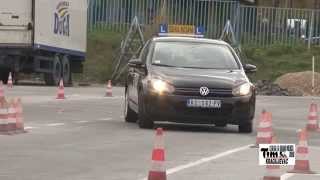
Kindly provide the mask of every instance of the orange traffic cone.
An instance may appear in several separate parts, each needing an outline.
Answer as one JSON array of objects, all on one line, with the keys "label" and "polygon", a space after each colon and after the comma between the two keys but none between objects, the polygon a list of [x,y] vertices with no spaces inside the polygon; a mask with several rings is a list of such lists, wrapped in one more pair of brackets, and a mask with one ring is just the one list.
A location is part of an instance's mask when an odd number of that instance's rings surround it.
[{"label": "orange traffic cone", "polygon": [[12,74],[10,71],[7,83],[7,87],[9,88],[13,88],[13,83]]},{"label": "orange traffic cone", "polygon": [[22,105],[21,98],[16,98],[14,101],[14,105],[16,112],[16,132],[19,133],[25,133],[27,132],[24,128],[23,110]]},{"label": "orange traffic cone", "polygon": [[315,131],[319,129],[318,115],[318,111],[317,104],[313,103],[310,105],[308,119],[307,130],[310,131]]},{"label": "orange traffic cone", "polygon": [[9,134],[8,123],[8,110],[6,101],[3,97],[3,99],[0,99],[0,134],[7,135]]},{"label": "orange traffic cone", "polygon": [[310,174],[311,174],[315,173],[310,170],[309,157],[308,159],[309,150],[307,140],[307,130],[305,129],[300,130],[298,132],[299,143],[298,144],[296,147],[296,157],[294,169],[290,171],[287,172],[292,173]]},{"label": "orange traffic cone", "polygon": [[61,78],[59,85],[56,99],[60,99],[61,100],[65,99],[64,86],[63,81]]},{"label": "orange traffic cone", "polygon": [[[266,165],[266,172],[263,178],[263,180],[280,180],[281,178],[281,174],[282,174],[280,170],[280,165]],[[277,143],[276,137],[274,135],[272,138],[272,142],[270,143],[275,144]]]},{"label": "orange traffic cone", "polygon": [[262,115],[261,113],[259,124],[257,130],[256,144],[257,146],[260,144],[270,144],[272,140],[273,133],[272,126],[272,114],[269,112],[265,112],[267,111],[263,110]]},{"label": "orange traffic cone", "polygon": [[156,131],[156,135],[155,144],[152,154],[152,166],[150,172],[149,170],[148,180],[166,180],[166,171],[164,163],[165,159],[164,141],[163,136],[163,130],[162,128],[158,128]]},{"label": "orange traffic cone", "polygon": [[9,103],[8,114],[8,120],[7,118],[8,125],[7,129],[9,133],[13,134],[16,130],[16,109],[14,105],[14,101],[12,98]]},{"label": "orange traffic cone", "polygon": [[4,99],[4,92],[3,83],[4,82],[0,81],[0,99]]},{"label": "orange traffic cone", "polygon": [[112,97],[112,83],[110,79],[107,84],[107,87],[105,96],[108,97]]}]

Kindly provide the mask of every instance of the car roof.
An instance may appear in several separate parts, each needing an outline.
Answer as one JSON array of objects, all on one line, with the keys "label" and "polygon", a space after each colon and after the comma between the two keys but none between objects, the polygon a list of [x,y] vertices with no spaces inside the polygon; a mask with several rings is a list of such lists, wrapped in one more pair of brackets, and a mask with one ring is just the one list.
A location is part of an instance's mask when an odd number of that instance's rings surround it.
[{"label": "car roof", "polygon": [[172,36],[170,37],[157,37],[153,38],[153,41],[156,42],[173,42],[188,42],[205,43],[209,43],[221,45],[230,45],[224,41],[220,40],[209,39],[205,38],[201,38],[187,37],[180,37]]}]

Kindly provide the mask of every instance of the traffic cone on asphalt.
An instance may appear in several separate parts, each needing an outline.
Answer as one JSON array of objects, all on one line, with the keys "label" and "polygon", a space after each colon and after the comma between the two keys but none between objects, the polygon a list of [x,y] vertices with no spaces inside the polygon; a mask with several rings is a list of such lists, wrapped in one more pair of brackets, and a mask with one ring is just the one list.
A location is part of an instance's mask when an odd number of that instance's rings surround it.
[{"label": "traffic cone on asphalt", "polygon": [[9,88],[13,88],[13,83],[12,74],[10,71],[7,83],[7,87]]},{"label": "traffic cone on asphalt", "polygon": [[8,125],[7,127],[8,133],[12,134],[15,133],[16,129],[16,109],[14,105],[14,101],[12,98],[9,103],[8,112],[8,120],[7,118]]},{"label": "traffic cone on asphalt", "polygon": [[310,170],[309,156],[308,158],[309,152],[309,150],[307,140],[307,130],[305,129],[299,130],[298,133],[299,142],[298,145],[296,147],[296,152],[295,150],[296,156],[295,165],[293,170],[287,171],[290,173],[294,173],[309,174],[313,174],[315,173]]},{"label": "traffic cone on asphalt", "polygon": [[165,159],[164,141],[163,136],[163,130],[162,128],[158,128],[156,131],[156,135],[154,148],[152,154],[152,165],[148,175],[148,180],[165,180],[167,179],[166,176]]},{"label": "traffic cone on asphalt", "polygon": [[[263,178],[263,180],[281,180],[281,174],[282,174],[280,170],[280,165],[266,165],[266,172]],[[270,143],[275,144],[277,143],[276,137],[274,135],[272,138],[272,142]]]},{"label": "traffic cone on asphalt", "polygon": [[27,132],[24,128],[23,110],[22,105],[21,98],[16,98],[14,101],[14,105],[16,112],[16,132],[19,133],[25,133]]},{"label": "traffic cone on asphalt", "polygon": [[6,101],[3,97],[1,100],[0,98],[0,134],[4,135],[8,135],[9,134],[8,123],[8,110]]},{"label": "traffic cone on asphalt", "polygon": [[112,83],[110,79],[107,84],[107,87],[105,97],[112,97]]},{"label": "traffic cone on asphalt", "polygon": [[0,81],[0,99],[4,99],[4,92],[3,83],[4,82]]},{"label": "traffic cone on asphalt", "polygon": [[257,129],[256,146],[259,146],[259,144],[270,144],[272,140],[273,133],[272,126],[272,115],[270,112],[266,112],[264,109],[260,117],[259,124]]},{"label": "traffic cone on asphalt", "polygon": [[313,103],[310,105],[308,119],[307,130],[310,131],[317,131],[319,128],[318,115],[318,111],[317,104]]},{"label": "traffic cone on asphalt", "polygon": [[61,100],[65,99],[64,86],[63,81],[61,78],[59,85],[56,99],[60,99]]}]

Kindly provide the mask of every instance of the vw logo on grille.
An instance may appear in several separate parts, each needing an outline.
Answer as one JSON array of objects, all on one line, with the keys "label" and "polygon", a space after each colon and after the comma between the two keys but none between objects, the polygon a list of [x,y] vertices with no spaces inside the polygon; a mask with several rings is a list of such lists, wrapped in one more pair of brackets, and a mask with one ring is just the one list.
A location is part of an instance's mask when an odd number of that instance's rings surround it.
[{"label": "vw logo on grille", "polygon": [[207,96],[208,95],[210,91],[209,92],[209,88],[205,87],[201,87],[200,90],[200,94],[203,96]]}]

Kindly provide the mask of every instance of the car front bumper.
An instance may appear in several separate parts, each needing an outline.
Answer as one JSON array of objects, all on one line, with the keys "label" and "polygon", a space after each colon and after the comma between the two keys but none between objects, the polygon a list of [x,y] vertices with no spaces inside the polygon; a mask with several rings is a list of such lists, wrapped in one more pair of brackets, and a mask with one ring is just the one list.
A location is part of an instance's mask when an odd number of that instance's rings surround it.
[{"label": "car front bumper", "polygon": [[[145,110],[151,120],[156,121],[164,121],[180,123],[201,124],[234,124],[238,125],[242,123],[250,123],[253,119],[255,108],[255,95],[246,96],[238,97],[219,97],[209,98],[189,96],[175,95],[166,94],[164,95],[159,95],[155,93],[151,92],[147,92],[144,96]],[[221,100],[221,108],[217,109],[209,108],[193,108],[187,107],[187,103],[188,99],[204,99]]]}]

